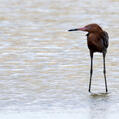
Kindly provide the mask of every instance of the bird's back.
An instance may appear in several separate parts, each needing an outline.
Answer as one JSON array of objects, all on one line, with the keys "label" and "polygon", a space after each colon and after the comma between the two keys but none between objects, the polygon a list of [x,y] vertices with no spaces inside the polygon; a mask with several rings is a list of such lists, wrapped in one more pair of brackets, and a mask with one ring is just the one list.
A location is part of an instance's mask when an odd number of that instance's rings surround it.
[{"label": "bird's back", "polygon": [[103,44],[105,48],[108,48],[109,42],[109,37],[107,32],[105,31],[103,31],[102,38]]}]

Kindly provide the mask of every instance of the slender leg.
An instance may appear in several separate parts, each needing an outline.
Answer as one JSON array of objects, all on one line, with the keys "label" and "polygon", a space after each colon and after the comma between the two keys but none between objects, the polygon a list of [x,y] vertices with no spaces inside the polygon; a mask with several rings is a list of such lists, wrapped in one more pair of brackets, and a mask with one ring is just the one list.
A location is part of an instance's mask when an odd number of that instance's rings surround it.
[{"label": "slender leg", "polygon": [[89,89],[89,93],[91,89],[91,83],[93,70],[93,53],[94,52],[90,51],[91,64],[90,72],[90,76]]},{"label": "slender leg", "polygon": [[103,71],[105,80],[105,84],[106,92],[108,92],[107,85],[106,76],[106,72],[105,59],[106,54],[107,53],[103,52],[103,62],[104,70]]}]

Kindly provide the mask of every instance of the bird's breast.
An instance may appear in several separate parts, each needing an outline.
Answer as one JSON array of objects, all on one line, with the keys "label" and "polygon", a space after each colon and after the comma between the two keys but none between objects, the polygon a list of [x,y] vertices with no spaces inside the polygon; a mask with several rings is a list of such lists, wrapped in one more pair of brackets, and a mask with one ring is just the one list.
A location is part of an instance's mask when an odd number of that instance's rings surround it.
[{"label": "bird's breast", "polygon": [[87,38],[87,43],[89,50],[93,51],[94,52],[102,52],[103,48],[101,41],[101,39],[100,39],[96,36],[92,34],[90,34]]}]

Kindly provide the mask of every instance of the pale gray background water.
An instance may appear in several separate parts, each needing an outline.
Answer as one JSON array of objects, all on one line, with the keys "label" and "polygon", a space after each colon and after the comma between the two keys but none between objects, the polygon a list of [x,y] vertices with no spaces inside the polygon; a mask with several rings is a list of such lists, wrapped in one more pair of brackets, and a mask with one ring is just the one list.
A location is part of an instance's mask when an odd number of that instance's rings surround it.
[{"label": "pale gray background water", "polygon": [[[0,0],[0,118],[5,119],[37,119],[41,118],[44,119],[80,119],[114,119],[119,118],[119,69],[119,0],[48,0]],[[102,54],[95,54],[94,59],[94,71],[92,87],[92,92],[95,94],[89,94],[88,91],[89,74],[90,66],[90,59],[87,46],[85,33],[81,32],[67,32],[68,29],[80,27],[90,23],[97,23],[103,27],[109,34],[110,38],[110,44],[106,58],[107,74],[109,94],[104,94],[105,90],[104,85],[102,61]]]}]

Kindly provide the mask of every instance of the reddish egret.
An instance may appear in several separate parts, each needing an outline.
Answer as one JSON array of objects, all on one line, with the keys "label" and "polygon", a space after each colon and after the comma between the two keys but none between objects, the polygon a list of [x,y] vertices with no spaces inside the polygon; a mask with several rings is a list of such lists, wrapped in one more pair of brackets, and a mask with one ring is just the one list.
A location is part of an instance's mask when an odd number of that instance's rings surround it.
[{"label": "reddish egret", "polygon": [[90,25],[86,25],[85,27],[73,29],[67,30],[70,31],[85,31],[89,33],[85,36],[87,36],[87,43],[90,53],[91,62],[90,75],[89,90],[90,93],[91,89],[91,84],[93,69],[93,53],[98,52],[102,53],[103,55],[103,71],[104,75],[105,83],[106,92],[108,92],[107,85],[106,77],[106,73],[105,58],[108,46],[109,42],[108,44],[109,36],[108,38],[108,33],[101,28],[98,24],[88,24]]}]

